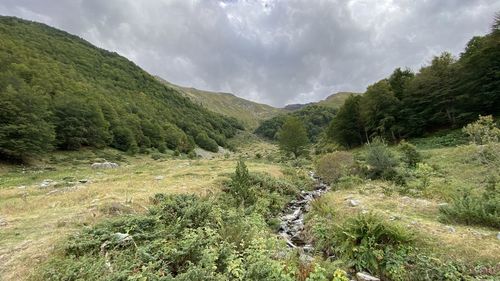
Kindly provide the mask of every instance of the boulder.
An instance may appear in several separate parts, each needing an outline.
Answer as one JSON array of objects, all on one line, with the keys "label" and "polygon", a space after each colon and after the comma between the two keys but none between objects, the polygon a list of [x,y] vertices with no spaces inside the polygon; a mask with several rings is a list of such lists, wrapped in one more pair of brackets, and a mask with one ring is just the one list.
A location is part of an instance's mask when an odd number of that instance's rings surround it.
[{"label": "boulder", "polygon": [[498,232],[496,237],[497,237],[498,240],[500,240],[500,232]]},{"label": "boulder", "polygon": [[99,162],[93,163],[91,166],[92,169],[110,169],[117,168],[120,166],[116,163],[112,162],[106,162],[108,161],[100,163]]},{"label": "boulder", "polygon": [[356,273],[356,279],[359,281],[380,281],[380,279],[376,277],[372,276],[367,273],[363,272],[360,272]]},{"label": "boulder", "polygon": [[348,201],[349,206],[354,207],[358,206],[360,203],[358,200],[352,199]]}]

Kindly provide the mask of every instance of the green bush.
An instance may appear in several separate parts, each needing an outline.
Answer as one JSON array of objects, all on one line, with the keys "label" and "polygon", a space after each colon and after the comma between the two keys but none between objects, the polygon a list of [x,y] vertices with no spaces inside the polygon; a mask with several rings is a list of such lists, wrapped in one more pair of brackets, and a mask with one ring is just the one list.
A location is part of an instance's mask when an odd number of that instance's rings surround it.
[{"label": "green bush", "polygon": [[216,141],[210,138],[207,134],[203,132],[204,133],[200,133],[196,136],[195,141],[197,145],[206,150],[213,152],[218,152],[218,145]]},{"label": "green bush", "polygon": [[404,141],[402,141],[398,146],[398,148],[402,155],[401,159],[403,163],[405,163],[408,167],[413,168],[415,168],[417,164],[418,163],[422,161],[422,157],[415,146],[408,142]]},{"label": "green bush", "polygon": [[366,160],[367,165],[368,163],[368,177],[373,179],[377,179],[379,178],[388,180],[393,179],[397,176],[396,167],[398,166],[398,162],[393,153],[389,150],[387,146],[382,140],[378,138],[372,141],[372,143],[367,145]]},{"label": "green bush", "polygon": [[336,152],[330,153],[323,156],[315,163],[317,175],[320,177],[326,182],[330,183],[334,183],[338,181],[341,177],[350,175],[353,171],[355,164],[354,158],[350,152],[342,151],[338,151]]},{"label": "green bush", "polygon": [[500,228],[500,191],[496,190],[494,185],[493,187],[486,191],[481,195],[475,194],[468,190],[464,191],[456,197],[453,200],[450,204],[440,207],[440,220],[447,223],[457,223],[469,225],[478,225],[496,228]]}]

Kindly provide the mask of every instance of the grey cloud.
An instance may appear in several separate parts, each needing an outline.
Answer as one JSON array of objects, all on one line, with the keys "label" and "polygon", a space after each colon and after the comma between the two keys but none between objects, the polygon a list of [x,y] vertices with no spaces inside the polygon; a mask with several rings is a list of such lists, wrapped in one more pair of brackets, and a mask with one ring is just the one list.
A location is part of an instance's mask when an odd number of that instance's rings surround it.
[{"label": "grey cloud", "polygon": [[128,0],[70,0],[66,1],[46,0],[1,0],[0,14],[17,16],[46,23],[78,35],[99,46],[122,54],[153,74],[157,74],[174,83],[210,90],[231,92],[246,98],[279,106],[289,103],[319,100],[336,91],[362,91],[370,84],[390,74],[394,68],[407,66],[416,70],[442,51],[448,50],[457,55],[472,36],[487,33],[495,11],[500,11],[500,2],[487,0],[399,1],[340,0],[334,1],[280,0],[191,0],[140,1]]}]

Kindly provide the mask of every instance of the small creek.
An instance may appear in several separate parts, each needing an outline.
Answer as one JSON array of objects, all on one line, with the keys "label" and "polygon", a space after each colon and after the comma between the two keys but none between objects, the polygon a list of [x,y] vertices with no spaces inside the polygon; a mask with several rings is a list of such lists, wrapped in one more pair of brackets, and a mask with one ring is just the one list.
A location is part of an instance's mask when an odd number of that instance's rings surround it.
[{"label": "small creek", "polygon": [[302,251],[300,253],[307,255],[313,250],[313,246],[305,242],[305,238],[303,234],[304,226],[304,216],[310,209],[311,202],[325,193],[329,190],[329,186],[321,181],[312,171],[308,174],[315,182],[314,189],[311,191],[301,191],[297,198],[293,200],[288,204],[280,218],[281,222],[279,232],[290,248],[297,248]]}]

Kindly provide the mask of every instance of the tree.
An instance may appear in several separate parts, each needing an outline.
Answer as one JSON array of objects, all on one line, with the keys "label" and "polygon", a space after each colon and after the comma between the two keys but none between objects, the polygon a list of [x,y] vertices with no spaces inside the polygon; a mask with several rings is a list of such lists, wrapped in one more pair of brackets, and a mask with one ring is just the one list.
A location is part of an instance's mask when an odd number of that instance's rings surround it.
[{"label": "tree", "polygon": [[309,142],[306,129],[304,125],[298,118],[294,117],[288,117],[278,132],[278,139],[279,145],[281,150],[291,153],[296,157],[300,156]]},{"label": "tree", "polygon": [[348,98],[347,98],[343,105],[339,110],[336,116],[334,117],[327,130],[327,134],[328,138],[339,144],[349,148],[357,146],[363,143],[363,127],[361,118],[359,105],[360,105],[361,96],[356,96],[352,95]]},{"label": "tree", "polygon": [[21,88],[19,92],[11,86],[7,86],[4,92],[0,92],[0,157],[12,158],[20,160],[26,160],[26,158],[51,150],[54,142],[54,127],[48,122],[49,114],[45,100],[41,97],[35,94],[30,93],[29,89]]},{"label": "tree", "polygon": [[399,100],[394,94],[388,81],[384,79],[368,87],[366,92],[361,99],[360,108],[360,114],[364,125],[365,133],[367,137],[381,136],[385,138],[395,140],[398,133],[397,125],[398,117],[397,115],[399,107]]}]

